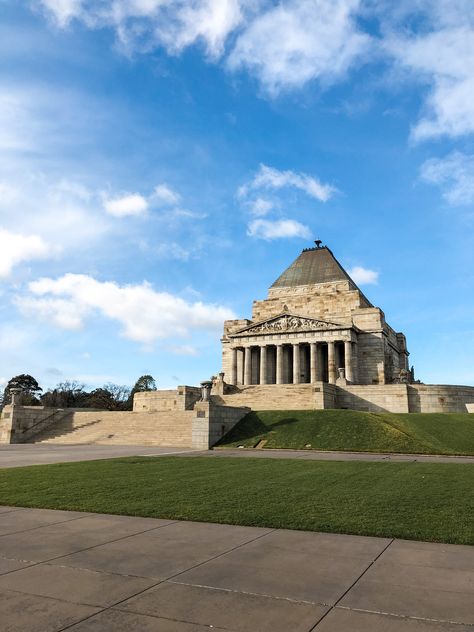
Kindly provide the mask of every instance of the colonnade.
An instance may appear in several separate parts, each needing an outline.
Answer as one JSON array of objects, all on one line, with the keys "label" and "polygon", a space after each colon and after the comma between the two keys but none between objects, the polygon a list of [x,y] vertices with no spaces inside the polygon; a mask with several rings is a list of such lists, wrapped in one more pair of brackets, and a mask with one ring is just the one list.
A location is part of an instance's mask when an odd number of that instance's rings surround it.
[{"label": "colonnade", "polygon": [[230,383],[235,384],[285,384],[314,383],[318,381],[323,381],[335,384],[338,376],[338,369],[344,368],[347,382],[355,382],[355,364],[354,344],[350,341],[328,341],[326,342],[295,343],[237,346],[231,348],[231,368]]}]

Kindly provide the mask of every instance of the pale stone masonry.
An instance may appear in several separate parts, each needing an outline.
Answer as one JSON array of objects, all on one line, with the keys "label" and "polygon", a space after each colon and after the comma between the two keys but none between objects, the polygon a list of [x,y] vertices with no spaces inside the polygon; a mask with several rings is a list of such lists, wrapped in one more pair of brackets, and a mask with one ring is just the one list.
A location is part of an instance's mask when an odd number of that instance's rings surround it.
[{"label": "pale stone masonry", "polygon": [[393,330],[386,322],[383,310],[373,306],[342,267],[328,248],[318,246],[304,250],[282,275],[270,287],[267,299],[254,301],[251,319],[229,320],[224,323],[223,348],[223,370],[226,382],[233,385],[300,384],[323,382],[331,384],[357,384],[368,385],[389,384],[407,380],[409,376],[408,353],[404,334]]}]

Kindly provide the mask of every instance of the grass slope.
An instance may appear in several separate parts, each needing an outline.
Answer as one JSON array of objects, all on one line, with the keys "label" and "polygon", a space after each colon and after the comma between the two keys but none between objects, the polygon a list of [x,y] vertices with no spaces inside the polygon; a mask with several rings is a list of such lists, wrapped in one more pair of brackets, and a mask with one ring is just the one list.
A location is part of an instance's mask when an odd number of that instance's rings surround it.
[{"label": "grass slope", "polygon": [[416,414],[373,413],[348,410],[317,410],[313,411],[267,411],[251,412],[218,444],[223,447],[254,447],[262,440],[266,440],[264,448],[281,448],[304,449],[309,444],[312,449],[381,452],[445,454],[474,454],[474,415],[463,414],[434,413]]},{"label": "grass slope", "polygon": [[132,458],[26,467],[0,470],[0,504],[7,505],[73,510],[270,527],[403,538],[454,543],[474,544],[474,467],[468,464],[396,463],[303,461],[284,459],[186,457]]}]

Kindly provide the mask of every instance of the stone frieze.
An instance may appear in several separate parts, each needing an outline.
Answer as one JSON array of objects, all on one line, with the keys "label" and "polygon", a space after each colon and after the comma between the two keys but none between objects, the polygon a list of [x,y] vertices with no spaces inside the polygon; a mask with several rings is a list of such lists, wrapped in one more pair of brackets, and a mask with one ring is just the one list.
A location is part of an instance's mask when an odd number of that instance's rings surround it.
[{"label": "stone frieze", "polygon": [[294,332],[335,329],[338,325],[317,319],[288,314],[285,314],[278,317],[270,319],[264,322],[249,326],[231,335],[231,337],[241,335],[268,334]]}]

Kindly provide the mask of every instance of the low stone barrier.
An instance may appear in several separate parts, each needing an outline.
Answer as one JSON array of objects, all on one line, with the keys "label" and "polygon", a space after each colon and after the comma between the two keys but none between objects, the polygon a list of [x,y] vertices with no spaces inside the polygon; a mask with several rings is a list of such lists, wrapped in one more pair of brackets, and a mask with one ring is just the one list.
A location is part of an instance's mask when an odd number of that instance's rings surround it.
[{"label": "low stone barrier", "polygon": [[192,447],[198,449],[208,449],[214,445],[241,420],[244,416],[250,412],[250,408],[242,407],[221,406],[208,402],[198,402],[194,407],[195,414],[192,427]]}]

